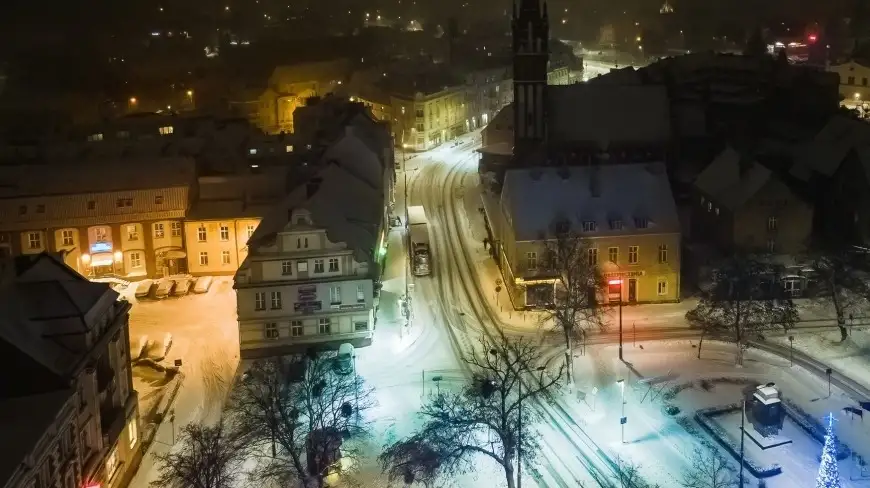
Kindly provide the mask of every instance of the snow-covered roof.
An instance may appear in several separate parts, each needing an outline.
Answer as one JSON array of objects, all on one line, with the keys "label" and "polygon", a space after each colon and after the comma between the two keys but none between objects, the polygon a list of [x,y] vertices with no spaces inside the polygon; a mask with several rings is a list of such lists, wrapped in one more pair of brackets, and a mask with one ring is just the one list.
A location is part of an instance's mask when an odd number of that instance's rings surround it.
[{"label": "snow-covered roof", "polygon": [[724,149],[698,176],[694,183],[696,188],[720,205],[731,210],[736,210],[756,194],[770,179],[772,175],[771,171],[753,160],[746,158],[733,148],[729,146]]},{"label": "snow-covered roof", "polygon": [[95,193],[130,190],[158,189],[192,185],[195,180],[195,163],[192,159],[182,158],[155,158],[139,160],[135,159],[104,161],[88,161],[77,164],[54,164],[0,165],[0,198],[55,195],[77,193]]},{"label": "snow-covered roof", "polygon": [[654,85],[617,85],[580,83],[571,85],[549,86],[547,106],[548,114],[548,139],[553,142],[583,142],[594,141],[605,147],[608,143],[633,142],[653,143],[667,141],[670,137],[670,105],[665,86]]},{"label": "snow-covered roof", "polygon": [[870,124],[841,116],[833,116],[813,140],[796,146],[794,150],[794,158],[795,162],[790,171],[791,175],[803,181],[807,181],[816,173],[828,177],[833,176],[839,168],[841,164],[851,150],[863,148],[870,146]]},{"label": "snow-covered roof", "polygon": [[[291,211],[295,209],[305,209],[309,211],[313,225],[326,230],[327,238],[332,242],[342,242],[355,252],[355,258],[360,262],[367,262],[373,258],[384,211],[384,198],[382,194],[338,165],[331,164],[318,173],[315,178],[293,190],[284,200],[273,208],[261,222],[248,242],[252,254],[256,254],[258,244],[269,240],[285,229],[288,223]],[[309,186],[312,191],[309,196]]]},{"label": "snow-covered roof", "polygon": [[[584,222],[595,222],[597,229],[591,236],[632,235],[655,233],[679,233],[680,228],[676,207],[663,163],[650,163],[556,168],[534,168],[510,170],[506,172],[501,198],[502,208],[509,213],[507,223],[513,227],[516,241],[534,241],[549,233],[550,227],[556,220],[567,220],[575,230],[582,229]],[[618,221],[622,223],[621,229],[610,224]]]},{"label": "snow-covered roof", "polygon": [[498,155],[505,156],[509,156],[513,155],[513,149],[514,147],[512,143],[504,142],[497,143],[491,144],[482,147],[476,150],[478,152],[484,154]]}]

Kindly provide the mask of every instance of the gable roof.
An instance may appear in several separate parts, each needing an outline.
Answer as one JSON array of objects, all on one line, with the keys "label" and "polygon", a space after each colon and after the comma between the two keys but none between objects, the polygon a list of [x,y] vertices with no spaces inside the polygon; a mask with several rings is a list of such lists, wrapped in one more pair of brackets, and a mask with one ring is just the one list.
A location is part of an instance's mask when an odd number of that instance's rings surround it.
[{"label": "gable roof", "polygon": [[667,141],[670,137],[670,105],[665,86],[655,85],[622,85],[577,83],[578,84],[547,87],[548,139],[553,142],[595,142],[604,147],[609,143],[632,142],[654,143]]},{"label": "gable roof", "polygon": [[797,145],[794,149],[794,163],[790,171],[790,175],[806,183],[815,173],[829,178],[834,175],[848,154],[853,149],[870,147],[870,124],[841,116],[834,116],[813,139],[802,144]]},{"label": "gable roof", "polygon": [[[680,229],[676,208],[663,162],[646,164],[621,164],[579,167],[514,169],[506,172],[501,198],[502,206],[509,212],[508,225],[513,226],[516,241],[534,241],[549,233],[550,226],[556,219],[567,219],[575,229],[581,229],[584,222],[595,221],[598,229],[593,235],[633,235],[655,233],[679,233]],[[609,224],[617,219],[623,223],[622,229],[611,229]],[[648,226],[644,228],[637,226],[635,219],[648,221]]]},{"label": "gable roof", "polygon": [[695,187],[722,206],[731,210],[738,209],[757,193],[772,178],[772,171],[755,161],[748,159],[733,148],[728,146],[699,174],[694,183]]}]

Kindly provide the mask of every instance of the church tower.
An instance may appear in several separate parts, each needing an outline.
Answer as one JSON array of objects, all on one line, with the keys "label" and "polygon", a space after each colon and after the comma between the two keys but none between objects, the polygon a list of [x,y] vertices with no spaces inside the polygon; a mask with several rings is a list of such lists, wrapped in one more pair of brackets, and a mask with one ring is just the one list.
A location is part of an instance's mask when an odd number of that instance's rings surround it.
[{"label": "church tower", "polygon": [[546,104],[547,74],[549,55],[549,27],[546,0],[517,0],[513,0],[512,36],[513,41],[514,119],[514,157],[523,157],[539,147],[546,140]]}]

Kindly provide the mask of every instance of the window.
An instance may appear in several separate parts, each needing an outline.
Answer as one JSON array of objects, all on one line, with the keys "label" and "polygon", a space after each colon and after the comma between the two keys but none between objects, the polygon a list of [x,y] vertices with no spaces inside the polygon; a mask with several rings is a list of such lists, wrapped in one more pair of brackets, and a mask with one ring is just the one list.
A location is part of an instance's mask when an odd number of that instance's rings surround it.
[{"label": "window", "polygon": [[117,447],[112,449],[106,459],[106,471],[108,474],[108,478],[111,479],[119,465]]},{"label": "window", "polygon": [[644,218],[636,218],[634,219],[635,223],[635,227],[639,229],[644,229],[648,228],[649,224],[649,223],[648,219]]},{"label": "window", "polygon": [[619,258],[619,248],[617,247],[609,247],[608,250],[608,258],[609,262],[616,264],[618,264]]},{"label": "window", "polygon": [[256,292],[255,295],[255,310],[265,310],[265,292]]},{"label": "window", "polygon": [[306,237],[299,237],[301,238],[297,238],[297,249],[303,249],[303,248],[307,249],[309,245],[308,238]]},{"label": "window", "polygon": [[74,245],[74,239],[73,230],[63,230],[62,233],[62,245],[65,246],[70,246]]},{"label": "window", "polygon": [[847,84],[850,85],[854,85],[855,83],[855,77],[853,76],[848,76],[847,80]]},{"label": "window", "polygon": [[116,200],[116,208],[132,207],[132,198],[120,198]]},{"label": "window", "polygon": [[125,130],[121,130],[116,133],[116,137],[119,139],[128,139],[130,136],[130,132]]},{"label": "window", "polygon": [[128,433],[129,445],[132,450],[138,441],[138,433],[137,420],[134,418],[128,425]]},{"label": "window", "polygon": [[268,322],[264,324],[264,335],[266,339],[277,339],[280,334],[278,328],[277,323],[272,322]]},{"label": "window", "polygon": [[280,291],[272,291],[271,294],[271,309],[282,309],[282,295]]},{"label": "window", "polygon": [[329,263],[328,271],[331,272],[338,272],[339,270],[339,262],[338,258],[329,258],[328,265]]},{"label": "window", "polygon": [[537,257],[537,253],[535,252],[528,252],[526,253],[527,265],[527,269],[532,270],[538,269],[537,268],[538,264]]},{"label": "window", "polygon": [[298,320],[294,320],[290,322],[290,329],[292,337],[299,337],[303,335],[303,322]]},{"label": "window", "polygon": [[320,334],[324,334],[326,335],[331,334],[331,322],[329,318],[321,318],[318,322],[318,330]]},{"label": "window", "polygon": [[582,224],[582,228],[583,232],[592,232],[596,231],[597,227],[597,226],[595,221],[583,221]]},{"label": "window", "polygon": [[28,232],[28,241],[29,249],[42,249],[41,236],[41,232]]},{"label": "window", "polygon": [[96,206],[96,202],[92,200],[91,200],[87,202],[87,209],[90,210],[94,210]]},{"label": "window", "polygon": [[720,210],[719,207],[716,207],[715,210],[715,214],[718,216],[720,214]]},{"label": "window", "polygon": [[707,208],[708,212],[712,211],[712,203],[710,202],[707,203]]},{"label": "window", "polygon": [[658,261],[661,265],[668,262],[668,249],[667,245],[662,244],[664,245],[659,245],[658,252]]},{"label": "window", "polygon": [[288,145],[285,147],[285,151],[289,153],[294,151],[294,146],[292,145]]},{"label": "window", "polygon": [[324,259],[315,259],[314,262],[314,273],[323,273],[324,271]]},{"label": "window", "polygon": [[156,196],[155,197],[155,204],[159,205],[163,204],[163,197],[162,195],[158,195]]},{"label": "window", "polygon": [[207,234],[207,230],[205,226],[201,224],[198,228],[197,233],[198,241],[201,242],[206,242]]},{"label": "window", "polygon": [[96,241],[101,242],[106,241],[107,239],[107,228],[103,227],[99,227],[95,229],[95,235]]},{"label": "window", "polygon": [[767,241],[767,250],[770,254],[776,251],[776,241],[771,239]]},{"label": "window", "polygon": [[588,266],[593,267],[598,265],[598,248],[588,248],[587,251],[587,258]]},{"label": "window", "polygon": [[103,139],[103,134],[101,133],[95,133],[97,134],[92,134],[87,137],[88,142],[93,142],[102,141]]},{"label": "window", "polygon": [[204,251],[203,251],[199,253],[199,264],[202,266],[207,266],[208,264],[208,253]]},{"label": "window", "polygon": [[361,303],[365,302],[365,289],[363,284],[358,284],[356,294],[357,302]]},{"label": "window", "polygon": [[159,127],[159,133],[162,135],[171,135],[173,132],[173,128],[174,127],[170,126]]},{"label": "window", "polygon": [[36,212],[39,213],[45,213],[45,205],[43,204],[38,204],[36,208]]},{"label": "window", "polygon": [[368,323],[365,321],[355,321],[354,324],[354,329],[356,332],[360,332],[368,330]]},{"label": "window", "polygon": [[137,252],[136,252],[131,252],[130,255],[130,266],[133,268],[142,268],[141,253]]},{"label": "window", "polygon": [[637,264],[638,262],[638,246],[630,246],[629,248],[628,263],[631,264]]},{"label": "window", "polygon": [[621,220],[611,220],[610,222],[610,226],[611,230],[622,230],[623,228],[623,221]]},{"label": "window", "polygon": [[867,77],[863,77],[862,80],[862,84],[863,86],[867,86],[868,84],[868,79]]},{"label": "window", "polygon": [[342,303],[341,292],[341,286],[331,286],[330,289],[330,303],[334,305]]},{"label": "window", "polygon": [[222,265],[230,265],[231,263],[231,258],[230,251],[226,250],[222,250],[224,251],[221,251],[221,261]]},{"label": "window", "polygon": [[423,132],[424,130],[424,124],[422,123],[417,123],[416,126],[416,130],[419,132]]},{"label": "window", "polygon": [[182,230],[182,226],[181,222],[171,222],[170,226],[171,232],[171,236],[174,237],[180,237],[181,235]]},{"label": "window", "polygon": [[25,205],[20,205],[19,208],[19,212],[18,210],[19,215],[25,215],[27,212],[27,206]]},{"label": "window", "polygon": [[421,108],[419,108],[415,110],[415,116],[418,118],[423,118],[424,116],[424,110]]},{"label": "window", "polygon": [[292,261],[282,261],[281,265],[282,267],[282,274],[285,275],[292,275],[293,264]]},{"label": "window", "polygon": [[249,155],[256,155],[257,153],[257,149],[255,148],[250,148],[249,151]]},{"label": "window", "polygon": [[773,216],[772,216],[768,218],[767,225],[767,230],[771,232],[776,231],[777,229],[777,218]]},{"label": "window", "polygon": [[229,239],[229,227],[225,225],[221,224],[223,225],[220,225],[220,240],[223,241],[228,241]]},{"label": "window", "polygon": [[127,230],[128,240],[131,241],[137,241],[139,238],[138,230],[137,225],[133,224],[131,225],[127,225]]},{"label": "window", "polygon": [[247,236],[249,240],[254,233],[255,229],[255,225],[251,224],[248,224],[246,228]]},{"label": "window", "polygon": [[659,278],[657,282],[657,292],[658,296],[662,296],[667,295],[668,291],[668,285],[667,280],[663,278]]},{"label": "window", "polygon": [[155,223],[154,225],[153,223],[154,237],[155,239],[159,239],[164,238],[165,234],[164,228],[164,224],[162,223]]},{"label": "window", "polygon": [[297,264],[297,271],[300,272],[307,272],[308,270],[308,262],[306,261],[298,261]]}]

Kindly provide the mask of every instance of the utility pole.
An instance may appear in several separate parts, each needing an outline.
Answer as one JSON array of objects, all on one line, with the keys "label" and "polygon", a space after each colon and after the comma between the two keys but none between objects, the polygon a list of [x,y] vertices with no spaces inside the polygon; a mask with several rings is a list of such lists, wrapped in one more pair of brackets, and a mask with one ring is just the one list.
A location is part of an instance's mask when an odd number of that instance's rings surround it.
[{"label": "utility pole", "polygon": [[740,461],[739,482],[738,486],[742,488],[744,485],[744,448],[745,426],[745,397],[742,401],[741,414],[741,429],[740,452]]},{"label": "utility pole", "polygon": [[404,141],[405,131],[403,127],[402,132],[402,161],[403,183],[404,188],[403,195],[405,240],[407,265],[405,267],[405,287],[404,294],[406,306],[405,309],[406,314],[404,319],[404,323],[400,330],[400,337],[403,337],[405,330],[410,326],[411,306],[410,297],[409,293],[410,269],[412,265],[412,258],[413,252],[410,234],[408,203],[409,193],[407,171],[407,146]]},{"label": "utility pole", "polygon": [[619,289],[620,296],[619,299],[619,360],[624,362],[623,353],[623,293],[623,286],[624,280],[620,280]]},{"label": "utility pole", "polygon": [[516,488],[522,488],[522,483],[521,471],[522,469],[521,459],[522,439],[522,380],[518,381],[518,418],[517,463],[517,481]]}]

